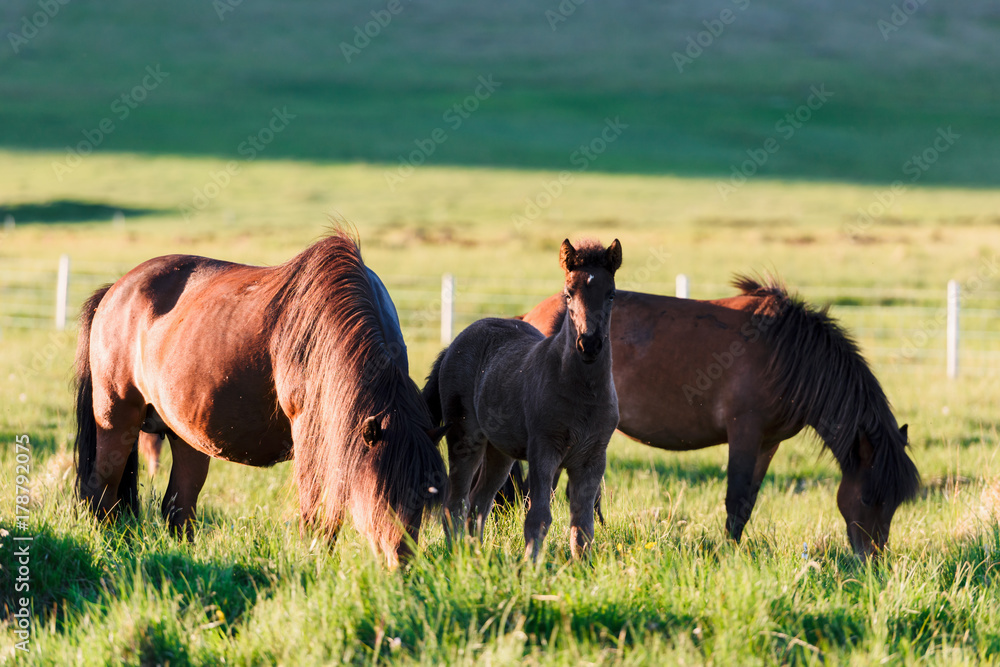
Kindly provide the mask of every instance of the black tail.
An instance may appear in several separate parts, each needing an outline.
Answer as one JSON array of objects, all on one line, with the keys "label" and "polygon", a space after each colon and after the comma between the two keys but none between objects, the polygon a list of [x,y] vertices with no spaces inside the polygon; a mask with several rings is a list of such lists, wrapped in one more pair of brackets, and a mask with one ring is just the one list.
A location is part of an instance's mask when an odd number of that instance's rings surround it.
[{"label": "black tail", "polygon": [[426,384],[422,391],[422,395],[430,411],[432,419],[432,423],[436,426],[440,425],[443,420],[443,411],[441,402],[439,382],[440,368],[447,350],[446,347],[438,356],[434,363]]}]

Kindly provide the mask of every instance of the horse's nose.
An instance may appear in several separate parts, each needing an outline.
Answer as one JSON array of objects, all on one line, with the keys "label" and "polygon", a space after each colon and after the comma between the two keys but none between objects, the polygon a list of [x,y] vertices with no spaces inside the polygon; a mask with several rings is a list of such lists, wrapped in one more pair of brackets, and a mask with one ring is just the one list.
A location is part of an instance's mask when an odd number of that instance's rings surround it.
[{"label": "horse's nose", "polygon": [[603,337],[596,335],[579,335],[576,341],[576,347],[578,351],[582,356],[585,361],[589,363],[595,361],[597,357],[603,349]]}]

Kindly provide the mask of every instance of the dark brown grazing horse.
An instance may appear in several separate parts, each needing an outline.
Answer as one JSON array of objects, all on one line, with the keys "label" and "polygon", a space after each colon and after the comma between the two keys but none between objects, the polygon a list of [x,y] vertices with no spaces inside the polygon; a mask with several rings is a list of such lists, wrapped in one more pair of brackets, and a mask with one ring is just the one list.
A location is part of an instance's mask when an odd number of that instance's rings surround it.
[{"label": "dark brown grazing horse", "polygon": [[[733,283],[743,294],[711,302],[620,291],[610,332],[620,413],[619,430],[634,439],[659,448],[684,452],[729,442],[727,509],[727,531],[739,541],[755,503],[759,488],[779,444],[810,425],[840,464],[843,475],[837,499],[854,550],[863,557],[881,551],[887,542],[891,521],[898,506],[918,493],[919,474],[906,452],[907,426],[899,428],[885,394],[851,337],[823,310],[817,310],[789,294],[783,284],[739,277]],[[523,318],[550,336],[560,328],[565,308],[556,295],[540,304]]]},{"label": "dark brown grazing horse", "polygon": [[174,462],[162,508],[172,530],[191,536],[197,498],[213,457],[254,466],[267,466],[293,458],[303,527],[315,526],[333,542],[346,513],[392,567],[408,555],[416,542],[425,506],[437,504],[446,486],[444,463],[436,445],[437,433],[419,390],[406,373],[406,357],[395,311],[380,281],[364,265],[356,243],[338,230],[279,267],[254,267],[194,256],[174,255],[148,260],[90,298],[82,312],[77,355],[77,490],[97,517],[139,512],[136,442],[141,431],[168,437]]},{"label": "dark brown grazing horse", "polygon": [[526,556],[536,560],[552,520],[549,489],[560,467],[568,472],[571,521],[570,542],[572,555],[579,558],[589,547],[594,537],[594,507],[605,468],[607,444],[618,422],[618,410],[611,370],[611,349],[607,342],[615,291],[614,275],[621,264],[621,246],[616,239],[607,250],[600,243],[588,242],[575,249],[567,239],[561,247],[560,262],[566,276],[561,300],[569,314],[550,339],[523,321],[485,318],[467,327],[436,360],[423,393],[435,419],[449,425],[447,436],[451,488],[445,507],[445,527],[449,535],[463,528],[471,502],[472,515],[467,522],[469,531],[481,535],[495,497],[516,459],[528,459],[531,489],[545,489],[543,493],[530,493],[524,527]]}]

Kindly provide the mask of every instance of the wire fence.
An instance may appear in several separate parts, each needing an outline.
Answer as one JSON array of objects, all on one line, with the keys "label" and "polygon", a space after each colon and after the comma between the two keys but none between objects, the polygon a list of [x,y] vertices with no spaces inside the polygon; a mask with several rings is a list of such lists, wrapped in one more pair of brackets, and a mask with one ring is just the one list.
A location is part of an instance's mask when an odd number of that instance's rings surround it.
[{"label": "wire fence", "polygon": [[[883,370],[896,371],[946,367],[948,355],[948,314],[946,285],[936,289],[900,288],[869,288],[804,285],[797,290],[814,305],[831,304],[831,312],[855,336],[868,358]],[[489,316],[509,317],[524,314],[542,300],[562,288],[559,279],[547,280],[455,276],[450,284],[439,275],[381,275],[396,305],[407,341],[413,344],[441,341],[443,325],[446,339],[477,319]],[[75,325],[75,317],[85,299],[96,289],[119,278],[132,267],[96,262],[70,261],[65,288],[66,323],[57,321],[57,304],[61,299],[58,262],[20,259],[0,260],[0,329],[49,329]],[[1000,366],[1000,289],[983,281],[962,286],[956,344],[958,368],[963,375],[999,374]],[[690,284],[691,298],[712,299],[733,295],[733,288],[726,284]],[[674,295],[677,282],[646,282],[641,291]]]}]

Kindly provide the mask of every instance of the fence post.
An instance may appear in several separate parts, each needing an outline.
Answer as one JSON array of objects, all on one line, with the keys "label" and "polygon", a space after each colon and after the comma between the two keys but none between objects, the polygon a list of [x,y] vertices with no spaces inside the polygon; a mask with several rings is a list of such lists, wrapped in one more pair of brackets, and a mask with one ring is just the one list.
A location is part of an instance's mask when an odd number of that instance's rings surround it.
[{"label": "fence post", "polygon": [[947,352],[946,356],[947,362],[947,377],[952,378],[957,378],[959,370],[959,327],[960,305],[960,289],[959,282],[955,280],[949,280],[947,288],[947,319],[946,336]]},{"label": "fence post", "polygon": [[689,278],[684,274],[679,274],[676,276],[675,287],[675,293],[676,297],[685,299],[689,298]]},{"label": "fence post", "polygon": [[66,323],[70,259],[69,255],[64,254],[60,256],[58,269],[56,293],[55,325],[57,330],[61,331],[65,330]]},{"label": "fence post", "polygon": [[441,295],[441,344],[448,345],[452,342],[453,334],[454,301],[455,283],[454,275],[447,273],[442,276]]}]

